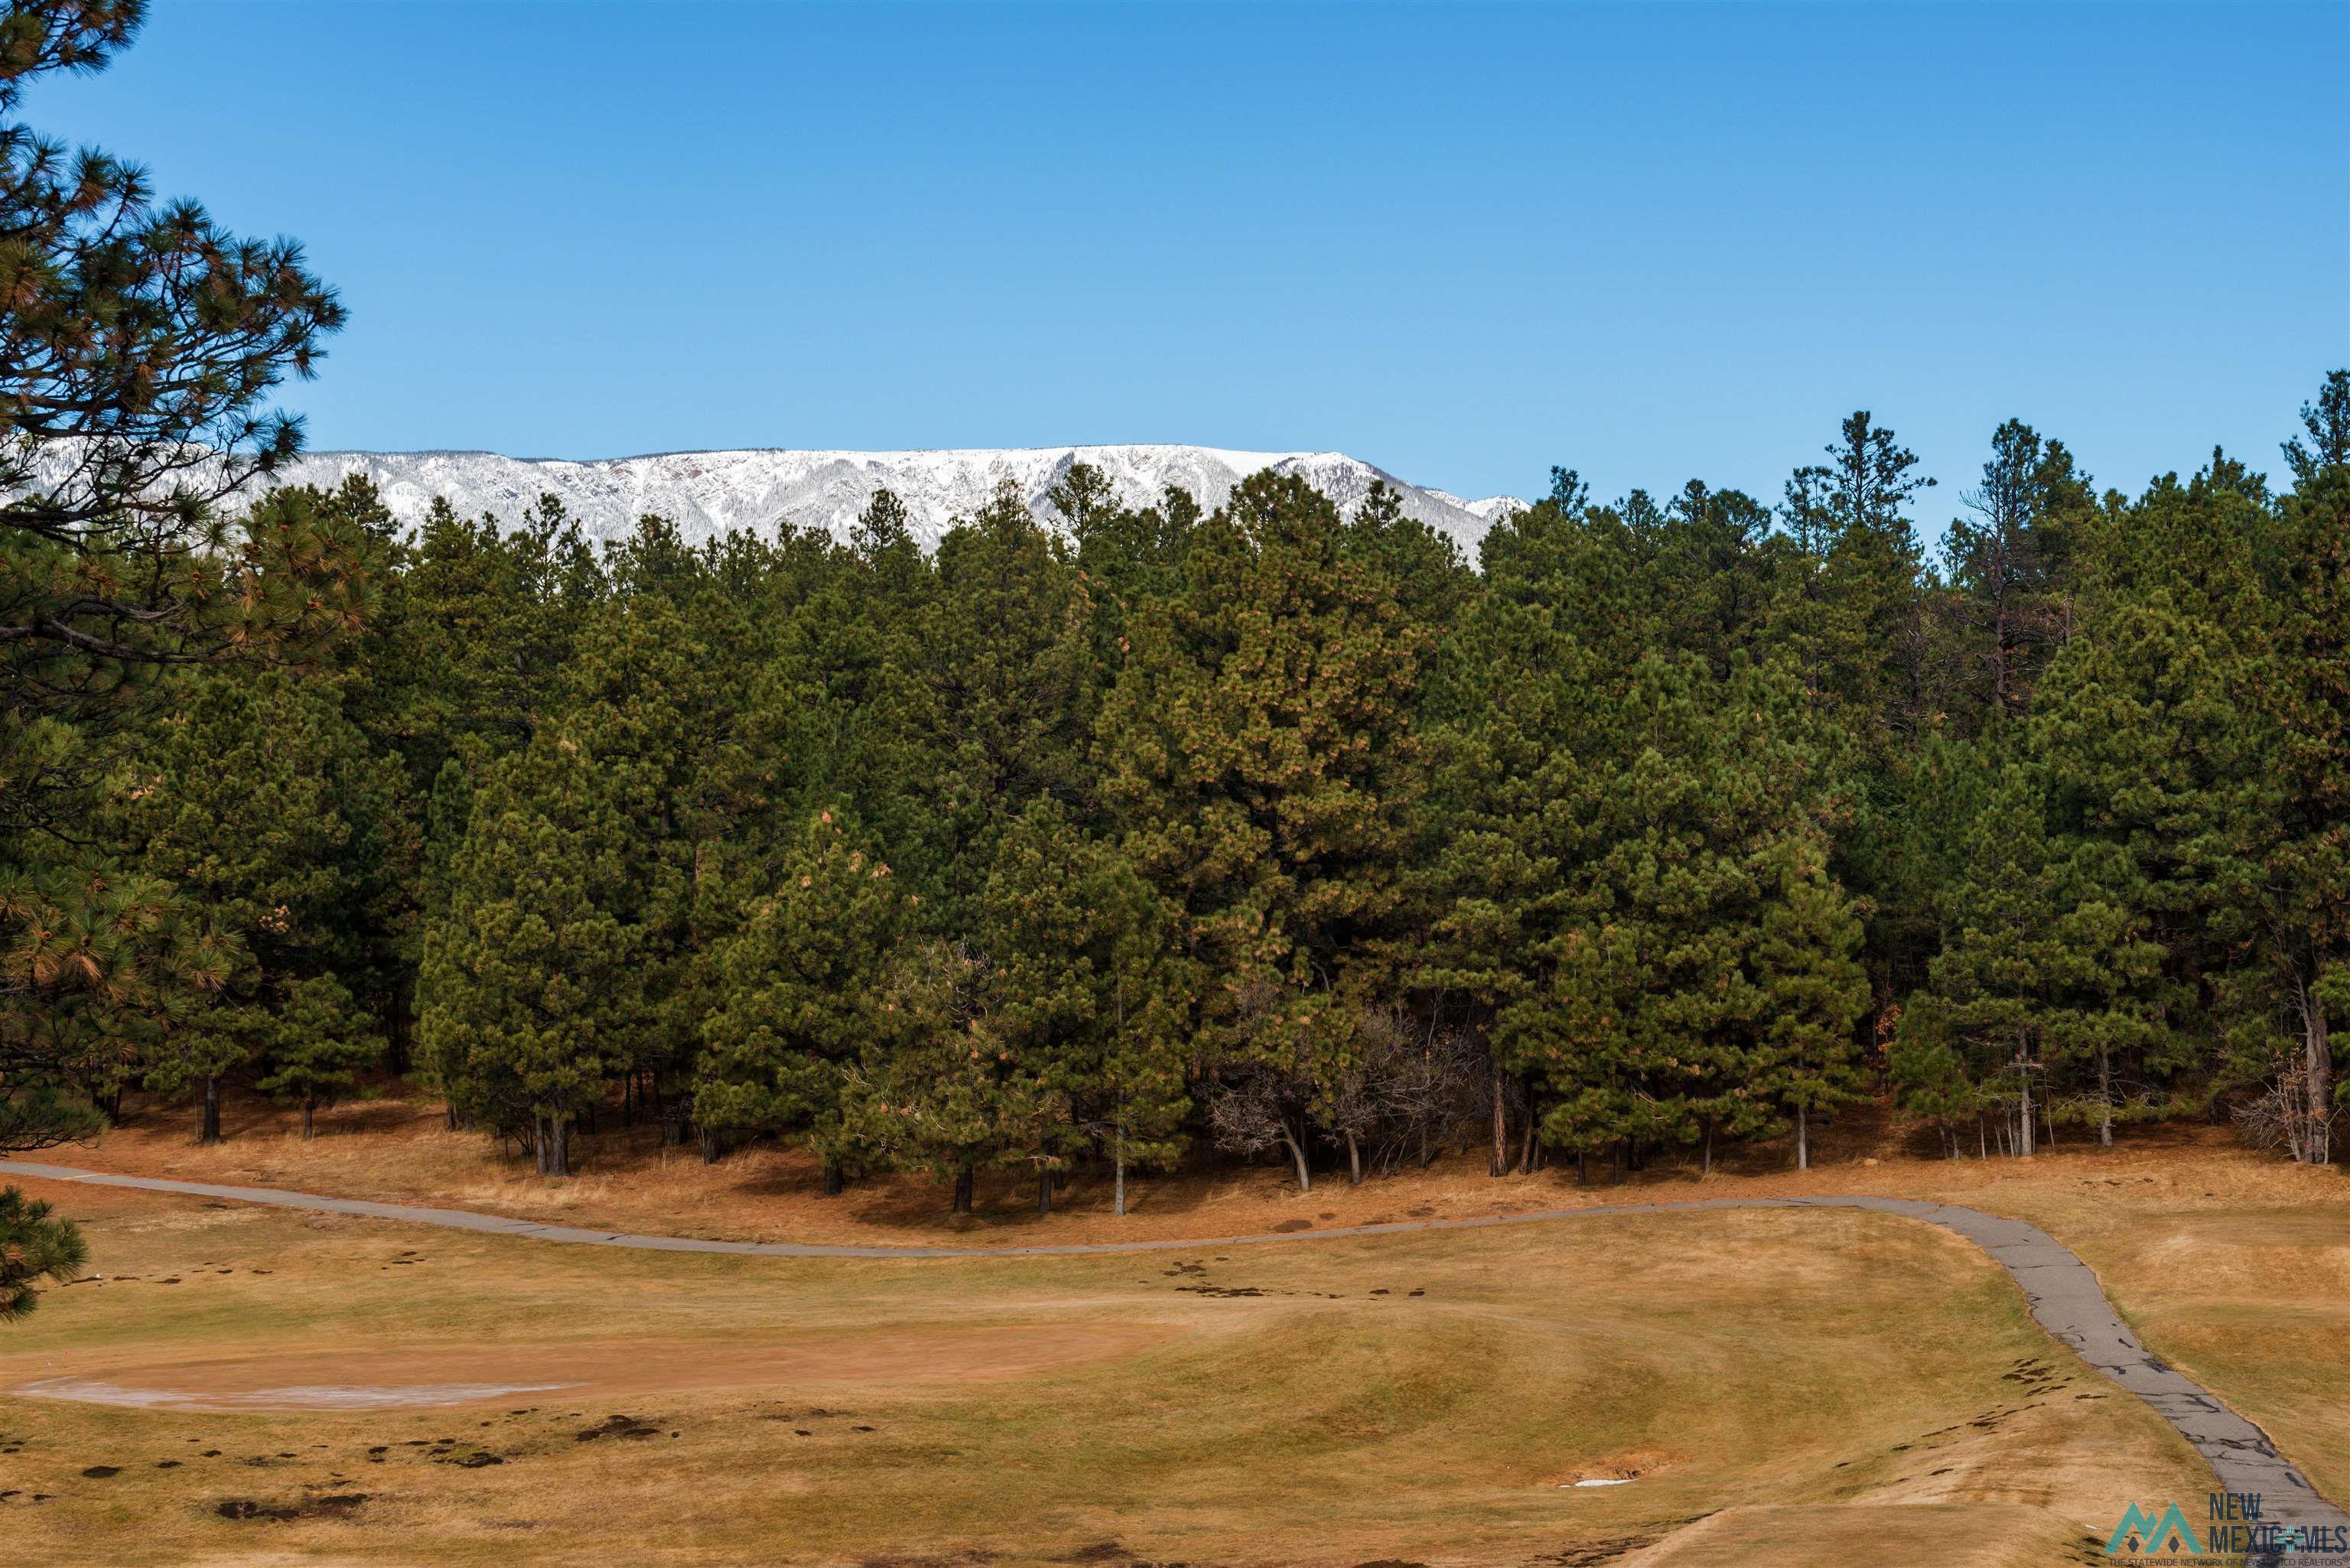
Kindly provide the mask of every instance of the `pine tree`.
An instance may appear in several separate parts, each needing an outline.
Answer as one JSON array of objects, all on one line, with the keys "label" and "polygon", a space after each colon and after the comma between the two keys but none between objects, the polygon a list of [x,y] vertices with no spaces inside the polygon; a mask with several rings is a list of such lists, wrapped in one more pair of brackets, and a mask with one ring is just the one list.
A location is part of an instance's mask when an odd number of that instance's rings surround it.
[{"label": "pine tree", "polygon": [[2045,441],[2030,427],[2010,419],[1995,431],[1980,488],[1964,497],[1973,514],[1952,521],[1944,542],[1945,567],[1964,637],[1972,705],[1993,720],[2019,717],[2027,706],[2037,670],[2068,629],[2070,604],[2065,593],[2074,528],[2094,505],[2089,479],[2078,473],[2062,442]]},{"label": "pine tree", "polygon": [[793,1131],[806,1136],[824,1159],[827,1193],[840,1190],[843,1159],[853,1142],[844,1125],[843,1085],[873,1038],[892,1033],[885,999],[904,929],[920,903],[841,812],[827,810],[809,819],[765,891],[750,899],[732,932],[719,940],[712,957],[714,1005],[701,1024],[704,1046],[695,1092],[695,1118],[708,1129]]},{"label": "pine tree", "polygon": [[2295,1158],[2321,1165],[2333,1159],[2331,1125],[2342,1090],[2333,1042],[2350,1026],[2350,784],[2343,762],[2350,753],[2350,372],[2331,373],[2316,403],[2303,410],[2312,444],[2287,443],[2297,485],[2281,507],[2282,555],[2290,564],[2276,589],[2279,620],[2274,658],[2262,669],[2259,687],[2271,740],[2262,752],[2256,817],[2260,836],[2246,846],[2241,901],[2227,926],[2242,953],[2223,999],[2230,1016],[2230,1075],[2273,1094],[2283,1143]]},{"label": "pine tree", "polygon": [[902,1168],[925,1168],[951,1183],[951,1213],[973,1212],[977,1171],[1024,1158],[1041,1145],[1046,1128],[1066,1121],[1067,1104],[1028,1074],[986,1024],[983,963],[957,945],[936,940],[903,945],[894,958],[879,997],[879,1015],[841,1090],[842,1119],[850,1146],[880,1163]]},{"label": "pine tree", "polygon": [[1430,644],[1451,626],[1470,595],[1474,579],[1454,540],[1419,520],[1406,515],[1400,495],[1382,481],[1376,479],[1349,521],[1346,549],[1394,586],[1399,612],[1405,623],[1421,628]]},{"label": "pine tree", "polygon": [[107,820],[125,859],[170,884],[180,905],[234,940],[252,961],[230,967],[209,1016],[161,1043],[145,1075],[151,1088],[198,1091],[200,1142],[217,1138],[221,1082],[256,1056],[276,1034],[275,1010],[288,983],[336,973],[381,992],[397,986],[399,878],[409,857],[401,844],[400,774],[343,714],[341,685],[329,676],[229,670],[191,672],[175,682],[176,711],[140,737],[130,758],[131,784]]},{"label": "pine tree", "polygon": [[1035,519],[1016,493],[1008,487],[941,540],[936,559],[937,593],[925,607],[918,633],[939,767],[934,803],[946,826],[942,919],[968,926],[1003,831],[1035,801],[1076,804],[1092,796],[1084,740],[1097,703],[1089,614],[1063,547]]},{"label": "pine tree", "polygon": [[1384,576],[1347,559],[1345,528],[1330,503],[1298,479],[1263,472],[1246,479],[1186,551],[1180,591],[1129,622],[1129,650],[1104,711],[1096,744],[1106,801],[1124,827],[1122,851],[1182,912],[1188,943],[1220,983],[1202,1000],[1201,1046],[1208,1062],[1279,1082],[1283,1132],[1303,1184],[1310,1179],[1305,1139],[1347,1063],[1360,971],[1358,945],[1395,912],[1400,895],[1396,868],[1420,769],[1410,732],[1422,637],[1401,618]]},{"label": "pine tree", "polygon": [[1732,1132],[1756,1129],[1793,1115],[1797,1169],[1809,1169],[1811,1116],[1862,1098],[1863,1079],[1853,1032],[1868,995],[1866,976],[1857,959],[1862,940],[1861,921],[1852,901],[1827,872],[1825,835],[1798,827],[1775,843],[1758,869],[1763,908],[1747,962],[1757,992],[1757,1032],[1744,1088],[1772,1107],[1770,1117],[1745,1111],[1730,1118]]},{"label": "pine tree", "polygon": [[92,149],[75,152],[13,119],[29,86],[51,72],[101,70],[136,35],[145,16],[139,0],[29,0],[10,9],[0,41],[0,232],[7,235],[0,321],[11,348],[0,369],[0,664],[8,697],[0,720],[0,831],[76,821],[109,759],[104,739],[150,711],[151,680],[166,665],[295,647],[368,603],[348,535],[317,514],[223,521],[212,504],[299,451],[299,422],[263,403],[285,376],[306,377],[344,315],[331,290],[306,271],[298,244],[238,239],[191,201],[158,202],[143,169]]},{"label": "pine tree", "polygon": [[2350,464],[2350,369],[2329,372],[2314,403],[2303,405],[2300,413],[2310,441],[2293,438],[2283,443],[2282,449],[2295,477],[2297,490],[2307,493],[2326,478],[2328,471]]},{"label": "pine tree", "polygon": [[989,1036],[1008,1054],[1014,1070],[1037,1085],[1036,1103],[1066,1108],[1067,1120],[1039,1125],[1039,1142],[1028,1154],[1037,1167],[1039,1211],[1049,1212],[1055,1179],[1084,1147],[1107,1141],[1114,1169],[1116,1211],[1123,1215],[1128,1166],[1170,1164],[1183,1148],[1189,1025],[1198,980],[1180,954],[1174,913],[1110,846],[1086,836],[1064,810],[1039,801],[1005,831],[981,902],[980,946],[986,958],[984,1009]]},{"label": "pine tree", "polygon": [[751,886],[760,882],[810,815],[845,805],[890,856],[906,885],[937,887],[942,882],[949,845],[937,742],[941,730],[920,639],[923,620],[939,588],[933,568],[910,538],[902,504],[885,489],[877,493],[852,534],[852,548],[830,552],[811,574],[805,596],[785,615],[773,654],[752,678],[741,726],[739,794],[746,806],[746,843],[738,846]]},{"label": "pine tree", "polygon": [[1918,459],[1864,410],[1844,421],[1839,441],[1825,449],[1829,463],[1799,468],[1787,483],[1782,518],[1797,553],[1777,618],[1779,642],[1794,652],[1808,689],[1858,727],[1910,732],[1919,720],[1923,627],[1918,583],[1921,551],[1906,509],[1914,495],[1935,482],[1911,473]]},{"label": "pine tree", "polygon": [[570,1174],[570,1129],[630,1059],[628,1030],[641,1004],[629,928],[610,911],[624,898],[623,827],[604,796],[591,757],[579,744],[556,732],[543,732],[529,748],[490,770],[477,792],[466,836],[452,864],[450,913],[426,935],[421,1031],[428,1056],[442,1065],[452,1097],[500,1133],[528,1134],[542,1174]]},{"label": "pine tree", "polygon": [[357,1084],[359,1074],[381,1060],[386,1047],[373,1018],[359,1007],[350,992],[332,974],[288,982],[276,1015],[275,1037],[268,1050],[268,1070],[255,1084],[260,1092],[301,1104],[304,1138],[313,1137],[315,1112],[348,1093]]},{"label": "pine tree", "polygon": [[1614,1139],[1703,1144],[1775,1129],[1782,1106],[1802,1117],[1839,1097],[1848,1081],[1852,1025],[1866,992],[1851,957],[1857,931],[1849,902],[1828,876],[1816,816],[1827,796],[1819,751],[1805,744],[1802,691],[1792,671],[1738,664],[1719,688],[1696,661],[1651,656],[1617,710],[1617,734],[1592,761],[1604,774],[1586,794],[1587,854],[1568,874],[1569,903],[1545,952],[1552,969],[1544,982],[1503,1010],[1495,1023],[1503,1060],[1542,1079],[1553,1105],[1543,1129],[1549,1143],[1584,1155]]},{"label": "pine tree", "polygon": [[2166,951],[2150,935],[2149,894],[2129,856],[2113,842],[2065,829],[2049,772],[2026,762],[2002,765],[1965,838],[1963,871],[1939,899],[1944,948],[1930,968],[1929,984],[1903,1012],[1892,1066],[1911,1109],[1951,1122],[1997,1108],[2002,1148],[2026,1157],[2037,1150],[2040,1125],[2069,1120],[2092,1124],[2108,1146],[2116,1118],[2150,1114],[2157,1107],[2145,1092],[2128,1093],[2119,1080],[2143,1063],[2158,1066],[2174,1056],[2180,1037],[2169,1023],[2186,1000],[2163,971]]},{"label": "pine tree", "polygon": [[[1645,624],[1638,608],[1608,609],[1607,586],[1626,581],[1606,566],[1620,536],[1588,514],[1574,475],[1562,472],[1553,498],[1498,524],[1482,545],[1483,589],[1433,653],[1424,704],[1432,764],[1418,845],[1425,868],[1413,891],[1429,910],[1414,986],[1434,1006],[1447,1003],[1492,1047],[1500,1013],[1549,986],[1570,905],[1569,878],[1586,857],[1606,709],[1621,695],[1629,670],[1621,628]],[[1492,1175],[1502,1176],[1512,1161],[1503,1054],[1492,1054]],[[1531,1057],[1513,1049],[1513,1071],[1526,1072]],[[1617,643],[1605,651],[1586,639],[1596,636]]]},{"label": "pine tree", "polygon": [[0,1189],[0,1323],[19,1321],[32,1314],[37,1301],[36,1282],[46,1278],[65,1284],[78,1276],[87,1261],[87,1245],[78,1228],[69,1220],[55,1217],[48,1202],[26,1199],[17,1189]]},{"label": "pine tree", "polygon": [[1735,655],[1758,653],[1774,587],[1780,554],[1772,547],[1770,509],[1739,491],[1714,489],[1692,480],[1667,504],[1655,540],[1654,571],[1663,590],[1666,641],[1673,648],[1703,657],[1717,678],[1726,677]]}]

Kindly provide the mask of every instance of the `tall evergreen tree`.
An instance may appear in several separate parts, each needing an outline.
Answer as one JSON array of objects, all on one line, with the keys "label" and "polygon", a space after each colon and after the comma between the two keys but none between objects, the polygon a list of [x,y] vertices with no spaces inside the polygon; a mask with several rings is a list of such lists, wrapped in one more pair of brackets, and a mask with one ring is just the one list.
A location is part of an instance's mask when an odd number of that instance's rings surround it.
[{"label": "tall evergreen tree", "polygon": [[1105,709],[1097,743],[1107,803],[1124,825],[1124,853],[1183,912],[1186,940],[1220,983],[1202,1000],[1201,1050],[1211,1063],[1278,1079],[1284,1136],[1303,1183],[1311,1179],[1304,1144],[1347,1058],[1362,940],[1376,934],[1400,899],[1395,864],[1420,772],[1410,728],[1423,636],[1402,618],[1384,575],[1347,558],[1345,528],[1331,503],[1296,478],[1264,472],[1243,482],[1226,507],[1202,525],[1185,556],[1181,589],[1129,623],[1130,649]]},{"label": "tall evergreen tree", "polygon": [[751,900],[712,956],[714,1003],[701,1023],[705,1048],[695,1093],[695,1116],[705,1128],[728,1131],[774,1130],[804,1135],[823,1159],[827,1194],[838,1192],[852,1139],[844,1123],[843,1085],[875,1036],[895,1036],[887,996],[903,931],[920,901],[840,812],[827,810],[811,818],[778,866],[771,885]]},{"label": "tall evergreen tree", "polygon": [[449,915],[427,934],[421,987],[421,1042],[453,1098],[495,1130],[528,1137],[543,1174],[570,1175],[570,1137],[576,1119],[630,1061],[629,1030],[643,1005],[629,925],[611,913],[627,897],[622,822],[605,796],[590,754],[569,737],[546,730],[525,750],[490,770],[476,794],[467,832],[452,866]]},{"label": "tall evergreen tree", "polygon": [[986,1034],[1038,1088],[1037,1101],[1065,1112],[1066,1119],[1040,1123],[1035,1149],[1039,1210],[1050,1211],[1055,1179],[1083,1150],[1106,1144],[1113,1167],[1116,1212],[1124,1213],[1128,1167],[1169,1164],[1183,1148],[1190,1025],[1199,978],[1181,952],[1174,912],[1111,846],[1086,836],[1065,810],[1040,801],[1005,831],[981,902],[980,942],[986,960]]},{"label": "tall evergreen tree", "polygon": [[1965,496],[1972,515],[1953,520],[1944,541],[1945,569],[1952,587],[1968,668],[1961,677],[1975,690],[1970,704],[1992,720],[2018,717],[2027,706],[2036,670],[2069,628],[2073,606],[2065,594],[2074,527],[2094,504],[2088,479],[2077,473],[2062,442],[2045,441],[2030,427],[2011,419],[1995,431],[1980,488]]}]

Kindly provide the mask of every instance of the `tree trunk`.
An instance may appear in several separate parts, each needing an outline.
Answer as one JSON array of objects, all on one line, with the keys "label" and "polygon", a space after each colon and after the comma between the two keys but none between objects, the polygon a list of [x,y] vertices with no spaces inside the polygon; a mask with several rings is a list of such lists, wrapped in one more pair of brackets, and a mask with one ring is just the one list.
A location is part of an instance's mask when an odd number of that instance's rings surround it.
[{"label": "tree trunk", "polygon": [[701,1154],[704,1165],[713,1165],[720,1159],[722,1152],[718,1135],[714,1127],[705,1125],[699,1128]]},{"label": "tree trunk", "polygon": [[219,1079],[214,1075],[208,1075],[203,1081],[200,1107],[199,1145],[216,1144],[221,1139]]},{"label": "tree trunk", "polygon": [[1801,1170],[1809,1170],[1808,1149],[1807,1107],[1799,1102],[1797,1108],[1796,1143],[1797,1168]]},{"label": "tree trunk", "polygon": [[956,1174],[951,1202],[951,1214],[965,1215],[972,1213],[974,1179],[972,1168],[967,1163],[959,1167]]},{"label": "tree trunk", "polygon": [[1710,1115],[1702,1118],[1702,1143],[1701,1175],[1710,1176],[1713,1168],[1713,1147],[1715,1118]]},{"label": "tree trunk", "polygon": [[1499,1178],[1505,1173],[1507,1131],[1504,1091],[1501,1066],[1496,1057],[1492,1064],[1492,1113],[1491,1177]]},{"label": "tree trunk", "polygon": [[1575,1153],[1576,1169],[1576,1186],[1581,1187],[1588,1186],[1588,1150],[1578,1147]]},{"label": "tree trunk", "polygon": [[1533,1174],[1536,1168],[1535,1163],[1538,1148],[1537,1127],[1530,1100],[1527,1117],[1522,1135],[1518,1168],[1522,1174]]},{"label": "tree trunk", "polygon": [[1053,1173],[1050,1168],[1040,1165],[1038,1171],[1037,1211],[1040,1216],[1050,1214],[1052,1210],[1054,1186]]},{"label": "tree trunk", "polygon": [[307,1142],[314,1137],[314,1116],[317,1101],[314,1097],[306,1097],[303,1107],[303,1137]]},{"label": "tree trunk", "polygon": [[1311,1176],[1308,1159],[1301,1139],[1284,1119],[1282,1125],[1283,1138],[1291,1154],[1301,1193],[1311,1191]]},{"label": "tree trunk", "polygon": [[[2110,1054],[2106,1046],[2100,1044],[2097,1049],[2096,1059],[2100,1106],[2099,1146],[2109,1150],[2113,1144],[2113,1121]],[[2053,1147],[2054,1140],[2052,1121],[2050,1130],[2050,1141]]]},{"label": "tree trunk", "polygon": [[842,1168],[837,1158],[827,1158],[823,1160],[822,1171],[823,1195],[827,1197],[837,1197],[844,1191],[845,1179]]},{"label": "tree trunk", "polygon": [[2029,1158],[2034,1154],[2034,1133],[2035,1113],[2031,1095],[2027,1070],[2021,1079],[2020,1130],[2017,1152],[2021,1157]]},{"label": "tree trunk", "polygon": [[1123,1135],[1121,1127],[1114,1133],[1114,1215],[1122,1218],[1126,1213],[1126,1168],[1123,1152]]},{"label": "tree trunk", "polygon": [[1359,1147],[1356,1136],[1351,1130],[1346,1136],[1349,1165],[1349,1185],[1360,1185],[1363,1178]]},{"label": "tree trunk", "polygon": [[1985,1128],[1985,1117],[1980,1106],[1978,1112],[1979,1159],[1988,1159],[1987,1134]]},{"label": "tree trunk", "polygon": [[570,1120],[567,1114],[558,1113],[549,1118],[551,1129],[551,1155],[549,1175],[567,1177],[573,1175],[569,1156]]},{"label": "tree trunk", "polygon": [[2323,1004],[2303,987],[2303,1004],[2305,1025],[2305,1054],[2304,1075],[2309,1122],[2307,1142],[2309,1163],[2322,1165],[2330,1163],[2330,1122],[2333,1095],[2330,1050],[2327,1023]]}]

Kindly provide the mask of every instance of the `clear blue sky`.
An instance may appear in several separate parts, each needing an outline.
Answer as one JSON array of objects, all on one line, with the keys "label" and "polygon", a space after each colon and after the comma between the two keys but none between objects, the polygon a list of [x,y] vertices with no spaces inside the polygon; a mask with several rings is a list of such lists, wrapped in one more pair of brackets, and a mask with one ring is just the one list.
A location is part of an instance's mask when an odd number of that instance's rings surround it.
[{"label": "clear blue sky", "polygon": [[1345,451],[1455,492],[1539,493],[1553,462],[1580,467],[1604,496],[1699,476],[1770,498],[1856,406],[1894,425],[1941,479],[1925,516],[1946,517],[1999,420],[2015,414],[2067,441],[2106,484],[2199,464],[2217,440],[2266,469],[2324,371],[2350,359],[2350,6],[1403,8],[277,5],[160,0],[143,39],[105,76],[37,88],[24,110],[34,125],[136,158],[237,229],[298,235],[353,312],[317,382],[289,391],[317,447],[462,447],[580,457],[733,446],[878,448],[1161,441]]}]

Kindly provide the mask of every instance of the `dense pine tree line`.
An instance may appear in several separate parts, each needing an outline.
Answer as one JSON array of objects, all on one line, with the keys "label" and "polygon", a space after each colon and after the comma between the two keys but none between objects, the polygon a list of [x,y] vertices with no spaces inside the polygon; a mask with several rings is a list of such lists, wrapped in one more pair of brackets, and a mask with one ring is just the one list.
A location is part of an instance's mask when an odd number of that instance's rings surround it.
[{"label": "dense pine tree line", "polygon": [[1178,492],[1136,513],[1078,466],[1039,516],[1005,493],[924,554],[884,492],[845,543],[803,531],[689,545],[660,518],[598,551],[550,500],[511,525],[436,511],[405,537],[368,487],[275,493],[253,515],[255,532],[339,540],[368,601],[303,653],[165,668],[155,721],[121,739],[71,864],[141,903],[153,940],[202,947],[201,980],[163,995],[55,1011],[46,1071],[9,1080],[106,1107],[127,1084],[187,1095],[208,1137],[224,1079],[314,1106],[384,1064],[446,1095],[452,1122],[515,1139],[558,1174],[596,1117],[652,1116],[712,1156],[759,1137],[804,1141],[835,1189],[863,1172],[930,1169],[965,1208],[981,1170],[1027,1172],[1044,1206],[1070,1168],[1164,1168],[1197,1146],[1354,1176],[1473,1142],[1498,1171],[1569,1157],[1588,1169],[1781,1137],[1796,1165],[1837,1108],[1884,1088],[1951,1153],[2016,1152],[2146,1117],[2228,1115],[2302,1158],[2326,1159],[2334,1030],[2348,1007],[2342,603],[2350,566],[2350,376],[2335,373],[2309,408],[2283,493],[2229,457],[2128,495],[2095,490],[2060,444],[2008,423],[1931,562],[1918,542],[1913,456],[1862,413],[1773,507],[1700,485],[1596,505],[1574,473],[1491,533],[1474,567],[1378,490],[1349,517],[1296,479],[1257,474],[1212,514]]}]

